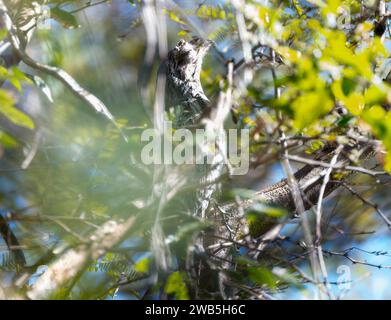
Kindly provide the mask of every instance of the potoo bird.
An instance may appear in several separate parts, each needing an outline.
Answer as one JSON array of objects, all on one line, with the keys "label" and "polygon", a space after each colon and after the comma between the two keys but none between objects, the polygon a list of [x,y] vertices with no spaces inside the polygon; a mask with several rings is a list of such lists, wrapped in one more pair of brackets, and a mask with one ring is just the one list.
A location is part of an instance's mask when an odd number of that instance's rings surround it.
[{"label": "potoo bird", "polygon": [[[177,128],[199,123],[201,119],[209,117],[211,109],[211,104],[203,90],[200,79],[201,70],[204,58],[206,54],[213,44],[212,40],[205,40],[198,37],[194,37],[191,41],[180,40],[174,48],[168,53],[168,57],[164,65],[165,79],[166,77],[165,105],[166,111],[170,114],[174,116],[173,126]],[[221,154],[218,152],[216,156],[210,155],[210,145],[206,143],[197,145],[204,160],[202,164],[196,165],[195,176],[202,184],[214,179],[220,175],[224,166],[223,163],[216,165],[216,161],[221,161]],[[196,195],[196,211],[195,215],[204,217],[213,193],[217,188],[216,184],[210,184],[209,186],[199,189]],[[208,157],[213,160],[212,163],[205,163]]]},{"label": "potoo bird", "polygon": [[198,37],[194,37],[191,41],[180,40],[175,47],[168,54],[168,58],[164,64],[166,79],[166,111],[175,111],[176,125],[181,126],[188,124],[193,124],[209,111],[209,100],[205,95],[200,80],[200,76],[203,60],[206,54],[213,42],[209,40],[204,40]]}]

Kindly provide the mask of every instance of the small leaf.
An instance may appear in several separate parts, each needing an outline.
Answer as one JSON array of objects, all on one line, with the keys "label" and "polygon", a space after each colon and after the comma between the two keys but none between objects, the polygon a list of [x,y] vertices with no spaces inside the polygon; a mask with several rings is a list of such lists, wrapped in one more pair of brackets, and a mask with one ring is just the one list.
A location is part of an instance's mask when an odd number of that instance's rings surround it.
[{"label": "small leaf", "polygon": [[3,106],[0,112],[7,117],[10,121],[19,126],[25,127],[29,129],[34,129],[34,124],[30,117],[21,111],[14,107],[8,106]]},{"label": "small leaf", "polygon": [[0,112],[1,113],[12,122],[17,125],[31,129],[35,128],[34,127],[34,124],[30,117],[18,109],[14,107],[14,101],[13,97],[3,90],[0,90],[0,103],[1,107]]},{"label": "small leaf", "polygon": [[165,291],[168,294],[174,294],[176,299],[179,300],[187,300],[189,299],[189,295],[188,290],[184,281],[184,279],[181,273],[177,271],[177,272],[172,273],[169,277],[166,284]]},{"label": "small leaf", "polygon": [[170,11],[166,9],[164,10],[167,14],[168,13],[170,19],[173,21],[183,25],[186,25],[186,22],[185,22],[178,17],[173,11]]},{"label": "small leaf", "polygon": [[387,153],[385,157],[385,163],[384,168],[387,172],[391,173],[391,153]]},{"label": "small leaf", "polygon": [[288,212],[284,209],[276,206],[272,206],[262,203],[257,203],[252,206],[251,207],[252,210],[258,213],[267,215],[267,216],[275,218],[279,218],[285,216],[287,213]]},{"label": "small leaf", "polygon": [[75,28],[79,28],[80,26],[77,21],[76,17],[72,14],[68,12],[57,7],[51,9],[50,14],[51,12],[51,17],[61,24],[63,27],[71,29]]},{"label": "small leaf", "polygon": [[13,76],[17,79],[17,80],[29,83],[30,81],[30,80],[26,74],[20,70],[20,69],[15,66],[14,66],[11,68]]},{"label": "small leaf", "polygon": [[189,30],[184,30],[186,29],[182,30],[178,32],[178,36],[182,37],[187,35],[189,32]]},{"label": "small leaf", "polygon": [[0,131],[0,145],[4,146],[6,148],[14,148],[18,146],[18,142],[12,137],[9,135],[5,133]]},{"label": "small leaf", "polygon": [[7,30],[4,28],[2,29],[0,29],[0,41],[4,39],[5,39],[8,34]]},{"label": "small leaf", "polygon": [[321,149],[324,145],[324,142],[321,140],[315,140],[311,142],[310,145],[305,151],[308,154],[312,154],[317,151]]},{"label": "small leaf", "polygon": [[22,86],[20,82],[20,81],[15,78],[12,78],[9,80],[12,85],[19,91],[23,90],[22,89]]},{"label": "small leaf", "polygon": [[148,258],[143,258],[139,260],[134,266],[135,271],[142,273],[147,273],[149,270],[149,265],[150,259]]}]

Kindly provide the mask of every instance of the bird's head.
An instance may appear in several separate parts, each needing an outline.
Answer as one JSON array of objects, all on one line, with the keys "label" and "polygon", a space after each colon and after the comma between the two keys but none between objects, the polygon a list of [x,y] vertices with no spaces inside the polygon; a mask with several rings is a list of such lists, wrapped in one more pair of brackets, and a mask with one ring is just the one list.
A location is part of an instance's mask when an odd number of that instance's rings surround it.
[{"label": "bird's head", "polygon": [[[209,40],[204,40],[198,37],[193,37],[191,41],[180,40],[175,47],[168,54],[168,58],[166,62],[166,85],[169,90],[166,95],[167,99],[166,106],[170,107],[172,106],[185,105],[188,110],[185,117],[187,121],[178,120],[182,125],[190,119],[196,121],[202,112],[200,112],[208,109],[209,100],[205,95],[201,84],[200,77],[203,59],[208,50],[214,42]],[[189,118],[189,110],[191,110]]]},{"label": "bird's head", "polygon": [[182,39],[179,41],[174,49],[170,51],[169,56],[170,59],[176,62],[179,66],[184,65],[192,65],[190,64],[196,65],[201,64],[204,57],[207,52],[213,44],[213,41],[209,40],[205,40],[201,38],[197,37],[193,37],[189,42]]},{"label": "bird's head", "polygon": [[201,38],[197,37],[193,37],[191,41],[189,42],[193,47],[194,50],[199,52],[197,53],[200,54],[205,55],[206,53],[211,47],[214,43],[212,40],[205,40]]}]

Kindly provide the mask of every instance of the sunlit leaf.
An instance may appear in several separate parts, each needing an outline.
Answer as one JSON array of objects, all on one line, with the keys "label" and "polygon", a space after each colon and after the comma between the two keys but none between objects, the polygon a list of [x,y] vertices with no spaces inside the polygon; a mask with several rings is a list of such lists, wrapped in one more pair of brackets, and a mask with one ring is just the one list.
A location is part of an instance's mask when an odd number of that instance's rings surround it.
[{"label": "sunlit leaf", "polygon": [[8,94],[3,90],[0,90],[0,106],[1,104],[0,113],[1,113],[12,122],[17,125],[31,129],[35,128],[34,127],[34,124],[30,117],[18,109],[14,106],[14,99]]},{"label": "sunlit leaf", "polygon": [[143,273],[147,273],[149,270],[150,259],[148,258],[142,258],[134,265],[134,269],[138,272]]},{"label": "sunlit leaf", "polygon": [[19,145],[18,143],[13,137],[6,133],[0,131],[0,145],[4,146],[6,148],[13,148],[18,146]]},{"label": "sunlit leaf", "polygon": [[169,276],[165,287],[165,292],[169,294],[173,294],[177,300],[185,300],[189,299],[189,295],[187,287],[185,283],[183,275],[180,272],[176,271]]}]

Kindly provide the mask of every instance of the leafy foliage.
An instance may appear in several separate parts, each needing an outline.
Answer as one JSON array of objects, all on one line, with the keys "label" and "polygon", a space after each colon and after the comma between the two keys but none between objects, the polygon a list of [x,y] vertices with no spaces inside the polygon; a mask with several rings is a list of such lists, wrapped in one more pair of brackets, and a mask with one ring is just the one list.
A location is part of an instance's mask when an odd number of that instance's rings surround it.
[{"label": "leafy foliage", "polygon": [[165,286],[165,291],[169,294],[174,294],[175,298],[179,300],[184,300],[189,299],[189,295],[188,292],[183,276],[180,272],[174,272],[168,277],[166,287]]},{"label": "leafy foliage", "polygon": [[[57,291],[53,299],[90,299],[123,298],[152,299],[161,298],[180,299],[225,297],[222,288],[213,285],[228,277],[234,298],[295,297],[311,291],[308,282],[317,288],[325,286],[322,298],[340,294],[335,272],[317,277],[308,261],[312,252],[324,252],[327,269],[332,270],[349,261],[357,265],[378,266],[349,255],[345,248],[364,243],[373,231],[387,226],[388,210],[380,211],[389,204],[388,176],[373,170],[391,170],[391,100],[389,80],[383,75],[388,62],[390,39],[374,34],[374,21],[380,20],[373,1],[330,0],[326,1],[259,1],[162,3],[163,8],[141,1],[108,2],[113,10],[106,10],[105,1],[52,1],[47,2],[51,11],[50,18],[58,22],[49,30],[37,30],[34,41],[26,43],[28,50],[37,60],[65,70],[93,94],[102,99],[117,119],[116,123],[126,134],[128,142],[123,141],[114,125],[98,117],[49,74],[16,66],[0,66],[0,80],[6,84],[0,89],[0,113],[7,123],[0,122],[0,205],[27,258],[26,273],[32,276],[20,285],[22,294],[29,291],[40,277],[39,266],[50,268],[65,252],[93,247],[97,242],[90,236],[110,219],[120,224],[132,217],[137,218],[135,223],[117,245],[99,248],[99,258],[85,264],[84,269]],[[202,67],[201,80],[206,94],[215,107],[224,96],[232,98],[232,119],[226,119],[226,128],[250,129],[251,171],[244,177],[221,177],[222,192],[213,195],[206,222],[195,215],[195,197],[204,186],[191,166],[148,166],[141,162],[141,133],[155,121],[150,117],[154,106],[139,97],[152,92],[150,101],[155,99],[155,75],[165,51],[166,24],[158,24],[167,20],[167,40],[172,48],[181,36],[188,40],[198,34],[216,42]],[[351,185],[343,168],[334,168],[329,177],[332,183],[345,185],[345,193],[340,187],[335,198],[325,201],[321,211],[316,208],[304,214],[263,201],[256,190],[282,177],[279,165],[293,155],[320,162],[325,151],[329,151],[330,146],[344,146],[342,154],[358,172]],[[380,150],[377,167],[363,168],[361,149],[355,139],[357,134]],[[1,253],[0,284],[10,272],[19,272],[11,254]],[[242,224],[227,237],[223,230],[236,218]],[[303,217],[308,218],[308,228],[314,231],[313,243],[308,242]],[[210,271],[206,278],[199,278],[198,266],[204,263]],[[144,76],[150,80],[141,96],[139,90]],[[232,84],[226,69],[233,63]],[[383,245],[384,238],[379,231],[374,237]],[[13,18],[25,12],[14,7]],[[330,167],[330,155],[324,163],[325,170]],[[243,208],[238,204],[252,201],[252,205]],[[235,214],[225,208],[239,207]],[[1,32],[0,38],[6,40],[7,33]],[[362,270],[357,268],[355,276],[360,277]]]}]

